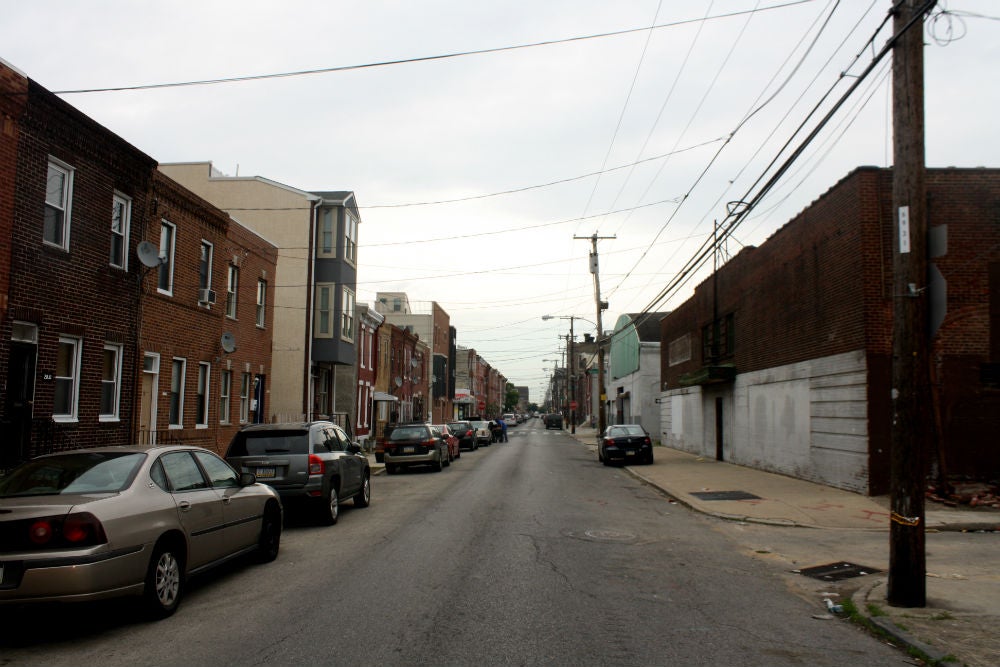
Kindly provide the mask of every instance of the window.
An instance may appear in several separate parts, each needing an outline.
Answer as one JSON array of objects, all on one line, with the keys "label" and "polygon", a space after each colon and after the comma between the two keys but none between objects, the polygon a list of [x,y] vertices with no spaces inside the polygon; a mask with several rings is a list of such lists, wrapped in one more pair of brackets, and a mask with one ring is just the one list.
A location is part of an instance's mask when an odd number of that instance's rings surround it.
[{"label": "window", "polygon": [[267,282],[260,278],[258,281],[256,303],[256,326],[260,328],[265,328],[265,312],[267,288]]},{"label": "window", "polygon": [[211,289],[211,278],[214,250],[213,244],[206,240],[202,240],[200,252],[199,277],[199,290],[206,290]]},{"label": "window", "polygon": [[252,374],[243,372],[241,381],[240,398],[240,423],[244,424],[249,421],[250,401],[250,396],[252,384]]},{"label": "window", "polygon": [[127,197],[116,192],[113,197],[111,228],[110,266],[122,269],[127,269],[129,236],[130,230],[131,200]]},{"label": "window", "polygon": [[183,451],[165,454],[159,460],[172,491],[179,492],[208,488],[209,485],[202,474],[201,470],[193,458],[190,452]]},{"label": "window", "polygon": [[228,268],[226,307],[226,316],[230,318],[235,319],[237,315],[237,297],[239,277],[239,268],[235,265],[230,264]]},{"label": "window", "polygon": [[355,296],[354,292],[348,288],[344,286],[342,304],[343,303],[341,337],[344,341],[354,341],[354,324]]},{"label": "window", "polygon": [[82,342],[79,338],[60,336],[58,343],[55,376],[55,390],[53,412],[53,419],[57,421],[75,421],[77,417],[79,386],[80,366],[82,347]]},{"label": "window", "polygon": [[158,272],[158,292],[172,296],[174,265],[174,255],[176,240],[176,226],[163,219],[161,223],[161,229],[159,249],[159,255],[161,262]]},{"label": "window", "polygon": [[169,401],[168,424],[170,428],[181,428],[183,424],[183,407],[185,383],[186,360],[182,358],[174,358],[172,364],[172,371]]},{"label": "window", "polygon": [[43,231],[43,238],[44,242],[61,248],[65,250],[69,248],[73,171],[69,166],[50,157],[48,164]]},{"label": "window", "polygon": [[733,314],[729,313],[711,323],[704,325],[702,329],[703,363],[712,363],[724,358],[731,357],[734,353],[734,330],[733,325],[734,319]]},{"label": "window", "polygon": [[227,424],[230,422],[230,400],[232,376],[232,371],[228,370],[223,370],[221,374],[220,383],[220,390],[219,419],[220,423]]},{"label": "window", "polygon": [[195,458],[199,461],[207,474],[213,487],[220,488],[234,488],[239,486],[237,473],[231,467],[221,460],[215,455],[206,451],[196,451],[194,454]]},{"label": "window", "polygon": [[344,250],[345,259],[352,263],[356,263],[357,248],[358,226],[356,218],[349,212],[345,210],[345,252]]},{"label": "window", "polygon": [[319,256],[334,257],[336,254],[335,242],[336,238],[336,213],[335,209],[326,208],[320,212],[319,221],[317,227],[317,253]]},{"label": "window", "polygon": [[329,370],[326,368],[319,368],[317,375],[315,389],[315,409],[318,414],[328,414],[330,406],[329,397]]},{"label": "window", "polygon": [[105,343],[103,353],[102,379],[100,405],[100,421],[117,420],[119,416],[121,372],[122,346],[115,344]]},{"label": "window", "polygon": [[200,362],[198,371],[197,392],[196,423],[196,428],[207,428],[208,424],[210,381],[210,375],[211,365],[207,362]]},{"label": "window", "polygon": [[330,338],[333,334],[333,285],[327,284],[318,284],[316,289],[315,308],[314,337],[321,338]]}]

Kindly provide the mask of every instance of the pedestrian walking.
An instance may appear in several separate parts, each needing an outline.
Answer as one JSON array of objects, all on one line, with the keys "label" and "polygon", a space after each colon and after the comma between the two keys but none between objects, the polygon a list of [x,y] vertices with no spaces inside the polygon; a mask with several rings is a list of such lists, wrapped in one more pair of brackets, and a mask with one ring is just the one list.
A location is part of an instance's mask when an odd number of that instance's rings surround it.
[{"label": "pedestrian walking", "polygon": [[498,421],[501,427],[501,434],[502,442],[508,442],[508,437],[507,433],[508,429],[507,426],[506,421],[503,417],[499,417]]}]

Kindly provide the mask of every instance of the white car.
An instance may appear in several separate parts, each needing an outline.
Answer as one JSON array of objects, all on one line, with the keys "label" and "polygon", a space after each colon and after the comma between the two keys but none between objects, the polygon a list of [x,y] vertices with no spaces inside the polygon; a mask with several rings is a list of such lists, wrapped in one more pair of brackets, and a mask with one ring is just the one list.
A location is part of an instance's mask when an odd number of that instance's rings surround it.
[{"label": "white car", "polygon": [[487,421],[471,421],[472,424],[475,430],[476,439],[478,444],[485,446],[489,446],[492,441],[492,434],[489,427],[490,423]]}]

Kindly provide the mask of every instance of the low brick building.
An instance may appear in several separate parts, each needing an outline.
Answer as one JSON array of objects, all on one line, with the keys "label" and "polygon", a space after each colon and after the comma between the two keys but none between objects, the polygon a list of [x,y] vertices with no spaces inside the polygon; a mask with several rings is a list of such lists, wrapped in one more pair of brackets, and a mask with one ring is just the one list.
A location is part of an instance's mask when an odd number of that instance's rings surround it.
[{"label": "low brick building", "polygon": [[[669,446],[738,463],[874,495],[889,491],[893,290],[892,285],[892,171],[859,167],[758,247],[744,249],[661,322],[661,438]],[[928,225],[933,251],[927,297],[936,332],[931,341],[932,374],[938,398],[934,406],[942,422],[931,457],[948,472],[995,478],[1000,472],[1000,453],[994,445],[1000,419],[1000,169],[928,169],[927,173]]]}]

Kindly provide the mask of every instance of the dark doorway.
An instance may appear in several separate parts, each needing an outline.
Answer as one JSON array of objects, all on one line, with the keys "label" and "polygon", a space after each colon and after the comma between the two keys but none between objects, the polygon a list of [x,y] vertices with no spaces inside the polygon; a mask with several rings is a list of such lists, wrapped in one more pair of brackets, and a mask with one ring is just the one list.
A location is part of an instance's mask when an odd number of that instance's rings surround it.
[{"label": "dark doorway", "polygon": [[254,379],[253,394],[253,412],[252,423],[266,423],[265,417],[266,413],[265,406],[265,394],[266,376],[262,375],[256,375]]},{"label": "dark doorway", "polygon": [[0,468],[8,468],[30,457],[31,431],[37,350],[37,345],[12,340],[10,350],[5,407],[5,432],[0,448]]},{"label": "dark doorway", "polygon": [[720,461],[724,461],[724,430],[723,407],[723,397],[715,397],[715,425],[716,447],[716,460]]}]

